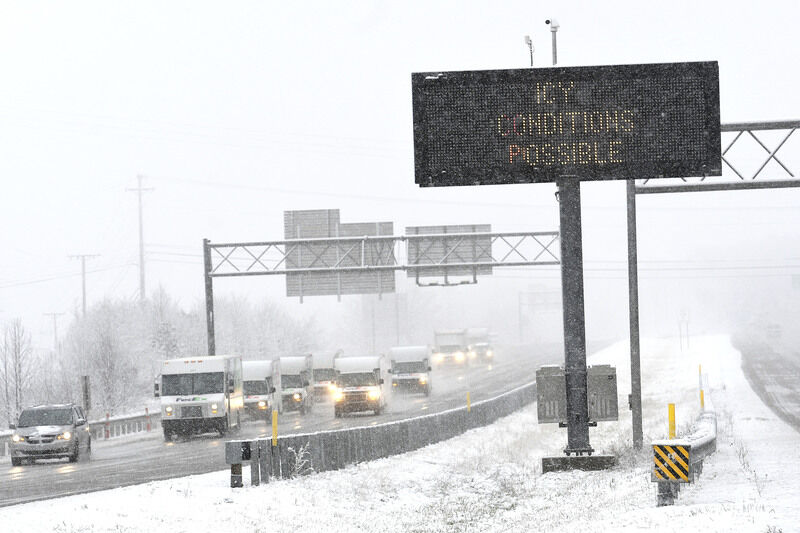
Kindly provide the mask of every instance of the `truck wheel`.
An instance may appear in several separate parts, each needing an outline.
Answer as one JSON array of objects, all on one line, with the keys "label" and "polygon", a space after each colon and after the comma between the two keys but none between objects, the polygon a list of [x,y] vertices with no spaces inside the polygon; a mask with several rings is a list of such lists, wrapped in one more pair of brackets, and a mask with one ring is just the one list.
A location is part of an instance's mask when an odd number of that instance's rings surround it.
[{"label": "truck wheel", "polygon": [[21,466],[22,464],[22,458],[13,457],[12,456],[11,461],[12,466]]},{"label": "truck wheel", "polygon": [[430,386],[427,386],[424,393],[426,397],[429,396],[430,396],[431,389]]},{"label": "truck wheel", "polygon": [[340,418],[342,417],[342,413],[340,409],[336,407],[334,413],[336,418]]}]

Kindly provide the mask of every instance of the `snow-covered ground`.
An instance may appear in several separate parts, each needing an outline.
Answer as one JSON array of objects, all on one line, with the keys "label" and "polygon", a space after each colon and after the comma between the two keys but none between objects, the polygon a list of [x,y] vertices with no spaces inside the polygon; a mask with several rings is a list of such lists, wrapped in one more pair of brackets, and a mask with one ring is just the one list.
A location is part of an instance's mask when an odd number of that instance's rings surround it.
[{"label": "snow-covered ground", "polygon": [[[0,509],[1,532],[165,531],[174,532],[247,531],[368,531],[491,531],[606,531],[702,531],[787,532],[800,530],[800,434],[778,419],[751,391],[740,370],[740,356],[725,337],[692,338],[691,349],[682,350],[674,340],[645,340],[642,350],[645,444],[667,436],[667,403],[676,403],[679,432],[687,431],[699,408],[697,388],[698,363],[707,375],[711,390],[705,394],[718,413],[718,451],[706,461],[703,473],[695,484],[685,487],[673,507],[655,507],[655,484],[650,482],[651,452],[647,445],[641,453],[632,451],[630,413],[621,401],[621,421],[602,423],[590,433],[596,451],[617,454],[621,464],[611,471],[541,474],[541,456],[558,455],[566,442],[565,429],[537,424],[535,404],[492,425],[417,451],[332,472],[235,490],[229,487],[229,471],[225,471]],[[621,399],[629,389],[628,344],[620,343],[590,357],[590,363],[613,363],[617,368]]]}]

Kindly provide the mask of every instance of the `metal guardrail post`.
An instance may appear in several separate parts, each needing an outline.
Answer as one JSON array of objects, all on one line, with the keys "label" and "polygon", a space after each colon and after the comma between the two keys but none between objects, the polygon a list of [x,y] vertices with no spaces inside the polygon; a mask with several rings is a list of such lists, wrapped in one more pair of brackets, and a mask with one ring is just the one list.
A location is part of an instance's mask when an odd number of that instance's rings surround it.
[{"label": "metal guardrail post", "polygon": [[250,472],[251,486],[260,486],[260,458],[258,441],[252,441],[250,444]]},{"label": "metal guardrail post", "polygon": [[265,483],[269,483],[270,479],[271,453],[271,446],[266,439],[257,439],[258,458],[258,462],[257,466],[259,470],[261,479]]},{"label": "metal guardrail post", "polygon": [[110,438],[110,423],[109,421],[110,417],[109,413],[106,413],[105,428],[105,438],[106,440]]}]

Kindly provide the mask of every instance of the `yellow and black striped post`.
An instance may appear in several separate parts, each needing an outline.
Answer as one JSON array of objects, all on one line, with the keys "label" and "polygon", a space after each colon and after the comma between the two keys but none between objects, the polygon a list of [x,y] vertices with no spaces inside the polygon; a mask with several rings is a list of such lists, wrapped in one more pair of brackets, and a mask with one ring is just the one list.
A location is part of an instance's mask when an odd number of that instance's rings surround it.
[{"label": "yellow and black striped post", "polygon": [[654,463],[653,476],[655,481],[666,481],[684,483],[690,483],[690,446],[682,445],[653,444]]}]

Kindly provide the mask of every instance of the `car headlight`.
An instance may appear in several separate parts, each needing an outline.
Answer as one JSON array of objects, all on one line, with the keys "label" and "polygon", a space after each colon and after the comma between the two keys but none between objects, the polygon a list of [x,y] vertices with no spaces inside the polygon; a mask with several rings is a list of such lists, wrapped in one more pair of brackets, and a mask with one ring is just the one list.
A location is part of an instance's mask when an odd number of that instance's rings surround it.
[{"label": "car headlight", "polygon": [[261,409],[265,409],[267,406],[267,402],[263,400],[259,401],[258,402],[258,407]]},{"label": "car headlight", "polygon": [[13,434],[12,437],[12,442],[21,442],[25,440],[25,438],[17,434]]},{"label": "car headlight", "polygon": [[165,408],[165,412],[167,416],[172,416],[173,410],[174,409],[170,406],[168,406]]},{"label": "car headlight", "polygon": [[66,431],[56,437],[59,440],[70,440],[72,435],[71,436],[71,432],[67,431]]},{"label": "car headlight", "polygon": [[457,362],[463,362],[465,358],[464,353],[460,351],[456,352],[455,351],[454,357]]},{"label": "car headlight", "polygon": [[296,401],[300,401],[302,398],[301,394],[299,393],[294,393],[293,395],[293,399]]},{"label": "car headlight", "polygon": [[380,390],[376,388],[374,388],[369,390],[368,395],[369,399],[372,400],[376,400],[380,398]]}]

